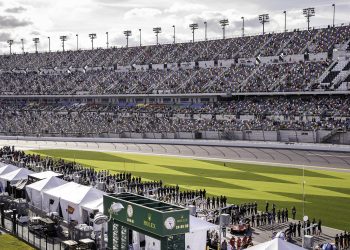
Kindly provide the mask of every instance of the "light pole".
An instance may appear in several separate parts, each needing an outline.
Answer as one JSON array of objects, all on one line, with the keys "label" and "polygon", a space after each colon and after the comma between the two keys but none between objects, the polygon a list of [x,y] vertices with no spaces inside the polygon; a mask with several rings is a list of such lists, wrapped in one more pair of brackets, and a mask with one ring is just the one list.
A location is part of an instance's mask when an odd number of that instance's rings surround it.
[{"label": "light pole", "polygon": [[76,35],[76,50],[78,50],[79,49],[78,44],[78,39],[79,35],[77,33]]},{"label": "light pole", "polygon": [[192,23],[194,24],[190,24],[189,27],[191,28],[193,36],[192,42],[194,43],[194,34],[196,29],[198,29],[198,24],[196,23]]},{"label": "light pole", "polygon": [[243,17],[241,17],[242,21],[242,37],[246,36],[245,35],[245,18]]},{"label": "light pole", "polygon": [[109,34],[110,33],[106,32],[106,44],[107,50],[109,47]]},{"label": "light pole", "polygon": [[333,27],[335,27],[335,4],[332,4],[333,8]]},{"label": "light pole", "polygon": [[22,47],[22,52],[24,55],[24,39],[22,37],[21,41]]},{"label": "light pole", "polygon": [[306,17],[308,26],[308,30],[310,30],[310,18],[314,16],[315,16],[315,9],[313,8],[305,8],[307,9],[303,9],[303,15]]},{"label": "light pole", "polygon": [[142,30],[140,28],[139,30],[139,44],[140,48],[142,45],[142,41],[141,43],[142,39],[141,41],[142,33],[141,34]]},{"label": "light pole", "polygon": [[204,22],[205,28],[205,41],[207,41],[207,22],[206,21]]},{"label": "light pole", "polygon": [[10,52],[10,56],[12,53],[12,45],[14,41],[11,39],[12,40],[8,40],[7,43],[9,44]]},{"label": "light pole", "polygon": [[223,33],[223,39],[225,39],[225,27],[230,24],[229,23],[228,19],[222,19],[224,20],[220,20],[219,22],[222,27]]},{"label": "light pole", "polygon": [[65,36],[60,36],[60,40],[62,41],[62,47],[64,53],[65,51],[64,44],[67,39],[67,36],[63,35]]},{"label": "light pole", "polygon": [[153,32],[156,34],[156,45],[158,45],[159,44],[158,39],[159,33],[161,33],[162,32],[161,27],[155,27],[157,28],[153,28]]},{"label": "light pole", "polygon": [[37,45],[40,41],[40,39],[38,38],[33,38],[33,39],[35,46],[35,53],[39,52],[37,50]]},{"label": "light pole", "polygon": [[268,23],[269,21],[269,14],[262,14],[260,15],[259,16],[259,22],[262,24],[263,28],[263,36],[265,33],[265,23]]},{"label": "light pole", "polygon": [[284,13],[285,19],[284,27],[284,31],[287,32],[287,12],[286,11],[282,12]]},{"label": "light pole", "polygon": [[173,42],[175,45],[176,40],[175,31],[175,25],[171,26],[173,27]]},{"label": "light pole", "polygon": [[96,40],[97,36],[95,33],[91,33],[92,34],[89,34],[90,39],[91,39],[92,49],[93,51],[93,42],[95,38]]},{"label": "light pole", "polygon": [[130,30],[126,30],[125,32],[124,30],[124,34],[126,37],[127,43],[126,47],[128,47],[128,40],[130,35],[131,37],[132,33]]},{"label": "light pole", "polygon": [[49,52],[51,52],[51,46],[50,37],[48,37],[48,43],[49,41],[48,46]]}]

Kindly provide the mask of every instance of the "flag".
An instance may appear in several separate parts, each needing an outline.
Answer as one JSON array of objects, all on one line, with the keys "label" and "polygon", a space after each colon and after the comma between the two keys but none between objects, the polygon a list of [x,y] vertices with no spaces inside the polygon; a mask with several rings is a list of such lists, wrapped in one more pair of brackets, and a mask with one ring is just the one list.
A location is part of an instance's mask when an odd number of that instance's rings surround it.
[{"label": "flag", "polygon": [[72,207],[68,205],[68,207],[67,211],[69,214],[73,214],[75,209]]}]

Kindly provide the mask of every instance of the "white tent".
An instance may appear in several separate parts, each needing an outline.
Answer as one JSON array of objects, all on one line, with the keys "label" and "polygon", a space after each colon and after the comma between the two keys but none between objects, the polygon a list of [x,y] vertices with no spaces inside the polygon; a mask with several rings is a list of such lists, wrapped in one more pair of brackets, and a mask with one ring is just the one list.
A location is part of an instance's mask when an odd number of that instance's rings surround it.
[{"label": "white tent", "polygon": [[56,173],[52,171],[43,171],[45,172],[34,173],[28,176],[30,178],[37,180],[43,180],[54,176],[55,177],[62,176],[62,174]]},{"label": "white tent", "polygon": [[[68,216],[70,220],[75,220],[79,222],[77,223],[83,223],[82,209],[81,206],[83,204],[98,200],[102,198],[104,193],[101,191],[94,188],[81,185],[79,185],[79,187],[75,190],[73,195],[71,194],[66,196],[62,196],[60,200],[60,205],[62,210],[63,216],[64,219],[68,220]],[[73,213],[72,213],[68,215],[68,211],[68,207],[72,207],[74,209]]]},{"label": "white tent", "polygon": [[4,166],[0,166],[0,175],[3,175],[18,169],[19,168],[13,165],[2,165]]},{"label": "white tent", "polygon": [[[98,199],[94,200],[93,200],[83,204],[81,206],[82,212],[81,210],[81,215],[83,222],[85,222],[89,221],[90,214],[97,210],[102,213],[104,212],[103,209],[103,198]],[[94,231],[100,231],[101,229],[101,225],[98,225],[94,224]],[[107,222],[105,225],[105,231],[107,228]]]},{"label": "white tent", "polygon": [[90,212],[92,212],[97,209],[100,210],[98,211],[102,213],[104,212],[103,209],[103,198],[98,199],[94,200],[93,200],[85,203],[81,205],[82,208]]},{"label": "white tent", "polygon": [[31,205],[42,210],[43,206],[42,205],[42,192],[62,185],[67,183],[67,182],[59,178],[53,176],[53,177],[48,178],[31,184],[26,186],[26,191],[28,199],[29,197],[30,203]]},{"label": "white tent", "polygon": [[[82,218],[81,207],[82,204],[86,204],[95,200],[101,199],[103,196],[103,192],[91,187],[80,185],[73,182],[68,183],[60,186],[43,192],[43,210],[47,212],[58,212],[59,206],[60,206],[64,220],[75,220],[79,223],[83,222]],[[67,213],[69,208],[71,209],[71,213]],[[52,204],[50,204],[50,199],[52,200]]]},{"label": "white tent", "polygon": [[190,216],[190,232],[185,234],[185,241],[186,249],[205,249],[206,245],[207,235],[207,231],[213,229],[217,229],[219,226],[193,216]]},{"label": "white tent", "polygon": [[[13,165],[5,165],[7,164],[3,165],[0,168],[0,176],[9,173],[18,169],[19,168]],[[4,188],[2,183],[0,180],[0,193],[4,191]]]},{"label": "white tent", "polygon": [[[57,212],[59,211],[59,207],[60,197],[64,195],[66,196],[71,195],[72,195],[76,192],[75,189],[80,185],[76,183],[72,182],[68,182],[68,183],[61,185],[57,187],[42,191],[42,210],[48,213],[49,212]],[[52,204],[50,204],[50,200],[52,200]]]},{"label": "white tent", "polygon": [[247,249],[252,250],[304,250],[304,248],[298,246],[283,240],[284,239],[278,238],[273,239],[273,240],[259,244],[250,248]]},{"label": "white tent", "polygon": [[11,184],[13,184],[20,180],[27,179],[29,174],[33,173],[33,172],[25,168],[20,168],[16,170],[15,170],[3,175],[0,175],[0,181],[4,189],[7,187],[7,182],[9,182]]}]

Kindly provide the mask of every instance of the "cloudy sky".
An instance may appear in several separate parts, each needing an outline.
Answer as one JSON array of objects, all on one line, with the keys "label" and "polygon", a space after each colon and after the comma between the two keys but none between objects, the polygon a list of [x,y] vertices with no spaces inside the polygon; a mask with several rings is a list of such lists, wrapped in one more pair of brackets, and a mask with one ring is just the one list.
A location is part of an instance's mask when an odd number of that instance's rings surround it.
[{"label": "cloudy sky", "polygon": [[34,51],[32,39],[36,37],[40,38],[39,50],[48,51],[48,36],[51,36],[51,50],[61,50],[61,43],[59,39],[60,35],[68,35],[68,40],[66,44],[66,49],[75,49],[76,43],[76,34],[79,34],[79,47],[88,49],[91,45],[88,35],[90,33],[96,33],[95,46],[106,47],[106,32],[109,32],[110,46],[125,46],[126,42],[123,31],[127,29],[133,31],[130,40],[130,46],[139,44],[139,29],[142,29],[142,44],[154,44],[156,40],[151,28],[160,26],[163,32],[159,35],[159,43],[167,43],[172,42],[173,24],[176,28],[176,41],[189,41],[192,37],[191,31],[187,25],[194,22],[200,25],[194,36],[198,39],[204,39],[204,21],[208,21],[208,38],[218,38],[222,36],[222,31],[218,22],[221,18],[227,18],[230,23],[226,31],[227,36],[237,36],[241,34],[241,17],[244,16],[246,21],[246,33],[258,33],[262,31],[257,15],[269,12],[271,21],[266,27],[267,32],[284,30],[284,16],[283,11],[287,10],[287,28],[306,28],[306,22],[301,10],[307,7],[316,7],[316,17],[312,18],[311,26],[324,26],[332,23],[333,8],[331,4],[336,3],[336,24],[349,23],[350,1],[346,0],[329,1],[323,0],[218,0],[178,0],[174,1],[164,0],[33,0],[0,0],[0,53],[9,53],[7,40],[12,38],[15,42],[12,48],[14,52],[21,52],[21,38],[25,38],[25,51]]}]

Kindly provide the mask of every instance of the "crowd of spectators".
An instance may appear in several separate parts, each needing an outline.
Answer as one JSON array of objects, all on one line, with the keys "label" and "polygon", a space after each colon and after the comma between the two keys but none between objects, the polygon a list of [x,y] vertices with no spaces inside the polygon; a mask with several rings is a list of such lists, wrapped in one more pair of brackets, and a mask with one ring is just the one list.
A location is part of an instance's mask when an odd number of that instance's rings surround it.
[{"label": "crowd of spectators", "polygon": [[207,41],[201,41],[193,43],[181,43],[161,45],[133,47],[129,47],[88,50],[42,53],[29,53],[0,56],[0,69],[9,70],[15,68],[28,69],[36,69],[44,67],[65,67],[106,66],[120,65],[145,64],[169,63],[204,60],[216,60],[233,58],[238,57],[247,58],[259,55],[266,56],[278,55],[282,52],[285,54],[301,54],[308,50],[315,53],[326,52],[336,44],[341,44],[347,42],[350,36],[350,25],[345,26],[331,27],[301,31],[297,30],[280,33],[272,33],[263,35],[232,38]]},{"label": "crowd of spectators", "polygon": [[111,134],[120,134],[128,132],[139,133],[167,133],[205,131],[221,131],[261,130],[270,131],[287,129],[298,130],[331,130],[337,128],[346,130],[350,128],[350,105],[348,96],[317,96],[311,97],[248,97],[241,99],[234,99],[230,101],[204,104],[193,104],[189,103],[177,104],[144,104],[124,103],[104,105],[75,103],[67,104],[41,104],[29,103],[25,105],[12,104],[2,105],[0,109],[0,114],[2,118],[0,122],[0,132],[4,134],[29,135],[41,135],[48,134],[66,136],[101,136]]},{"label": "crowd of spectators", "polygon": [[6,73],[0,74],[0,94],[11,95],[52,95],[56,94],[60,95],[89,94],[145,94],[168,93],[216,93],[249,92],[294,91],[306,91],[318,87],[318,78],[325,70],[329,66],[329,62],[301,62],[297,63],[283,63],[254,65],[234,64],[230,67],[220,67],[168,70],[127,71],[121,72],[109,69],[94,71],[80,72],[78,71],[67,74],[39,74],[35,72],[25,73]]},{"label": "crowd of spectators", "polygon": [[[177,70],[161,69],[139,70],[132,69],[124,71],[116,70],[123,66],[162,64],[191,62],[203,60],[211,60],[249,58],[265,56],[273,56],[303,54],[306,50],[312,53],[327,52],[337,44],[347,43],[350,37],[350,25],[337,27],[331,27],[306,31],[297,31],[224,39],[191,43],[184,43],[124,48],[118,48],[56,52],[16,54],[0,56],[0,94],[7,95],[30,95],[35,94],[42,95],[65,94],[145,94],[168,93],[210,93],[245,92],[268,92],[307,91],[322,88],[318,81],[321,75],[332,62],[326,61],[304,62],[276,61],[262,64],[248,63],[232,63],[231,67],[212,66],[205,68],[198,67],[190,68],[182,67]],[[43,70],[53,69],[55,73],[47,70],[45,74]],[[90,71],[90,67],[97,70]]]}]

